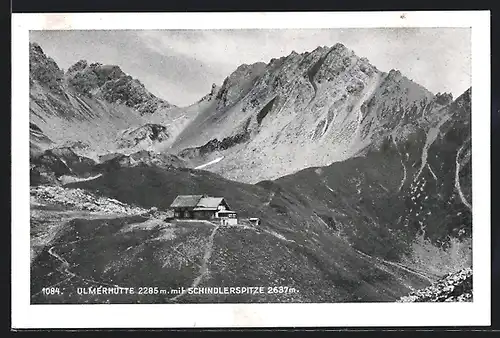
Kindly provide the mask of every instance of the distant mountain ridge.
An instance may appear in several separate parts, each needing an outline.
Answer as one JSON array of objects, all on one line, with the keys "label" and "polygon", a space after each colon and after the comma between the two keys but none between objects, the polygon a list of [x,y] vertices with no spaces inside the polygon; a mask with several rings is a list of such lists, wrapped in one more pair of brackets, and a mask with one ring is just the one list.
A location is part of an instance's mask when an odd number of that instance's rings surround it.
[{"label": "distant mountain ridge", "polygon": [[149,92],[139,80],[133,78],[122,71],[119,66],[113,65],[105,65],[98,63],[93,63],[89,65],[86,60],[80,60],[68,69],[65,75],[68,85],[72,87],[75,91],[89,97],[96,96],[105,100],[110,103],[122,103],[138,111],[141,115],[154,113],[158,110],[171,108],[176,106],[164,100],[157,97]]},{"label": "distant mountain ridge", "polygon": [[[100,156],[119,149],[126,154],[144,149],[143,144],[149,150],[155,150],[157,146],[161,148],[169,144],[183,127],[195,114],[197,109],[192,107],[180,108],[150,93],[140,81],[123,72],[119,66],[96,63],[89,64],[84,60],[80,60],[63,72],[52,58],[46,55],[38,44],[30,42],[30,129],[32,153],[39,153],[51,147],[61,146],[69,142],[79,142],[85,144],[85,148],[73,149],[83,155],[96,159]],[[143,140],[139,146],[134,142],[130,142],[130,149],[124,149],[122,135],[125,130],[138,128],[151,129],[154,124],[154,128],[165,130],[161,140],[155,139]],[[153,137],[156,133],[146,133]],[[205,100],[198,104],[207,104]]]},{"label": "distant mountain ridge", "polygon": [[100,63],[94,63],[88,64],[87,60],[81,60],[70,66],[65,73],[60,69],[53,59],[45,55],[41,47],[36,43],[30,43],[30,79],[31,85],[35,81],[56,92],[62,93],[65,89],[70,88],[76,92],[90,98],[95,97],[101,98],[110,103],[123,103],[129,107],[137,110],[142,114],[153,113],[158,109],[175,107],[176,106],[163,99],[157,97],[148,91],[140,81],[123,72],[119,66],[115,65],[104,65]]},{"label": "distant mountain ridge", "polygon": [[[389,134],[401,141],[419,127],[426,128],[431,125],[441,109],[452,101],[451,94],[444,93],[435,95],[395,70],[385,73],[380,71],[365,58],[359,57],[341,43],[330,47],[318,47],[313,51],[300,54],[293,52],[287,56],[272,60],[267,64],[261,62],[238,67],[223,83],[216,97],[216,104],[198,114],[177,137],[170,150],[193,162],[193,166],[224,156],[224,160],[206,168],[228,178],[251,183],[280,177],[308,167],[326,165],[364,154],[371,147],[379,145]],[[226,146],[211,147],[215,144],[226,144]]]}]

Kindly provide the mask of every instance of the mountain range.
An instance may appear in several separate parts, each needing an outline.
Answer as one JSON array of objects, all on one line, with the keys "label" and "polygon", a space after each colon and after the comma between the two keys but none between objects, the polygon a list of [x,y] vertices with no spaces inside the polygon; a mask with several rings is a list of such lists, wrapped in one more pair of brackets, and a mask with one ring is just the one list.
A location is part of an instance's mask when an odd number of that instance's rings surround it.
[{"label": "mountain range", "polygon": [[[471,266],[472,207],[471,142],[471,87],[456,99],[447,93],[434,94],[394,69],[385,73],[341,44],[319,47],[312,51],[239,67],[219,85],[214,84],[205,96],[188,107],[178,107],[150,93],[140,81],[129,76],[117,66],[79,61],[64,73],[39,45],[30,43],[30,149],[32,186],[58,185],[68,189],[80,189],[138,207],[165,210],[178,194],[206,194],[224,196],[243,218],[260,217],[262,229],[233,228],[212,230],[201,225],[195,229],[177,224],[172,238],[165,237],[163,228],[140,229],[135,239],[123,232],[127,226],[149,222],[141,216],[117,218],[105,229],[106,220],[73,220],[58,224],[66,230],[46,242],[34,262],[33,273],[40,278],[31,284],[35,288],[49,280],[47,263],[55,258],[47,248],[58,247],[66,262],[77,262],[72,273],[88,280],[112,279],[123,284],[135,273],[134,282],[167,283],[172,289],[194,279],[205,285],[235,284],[288,283],[304,293],[288,297],[286,301],[392,301],[417,288],[425,287],[445,275]],[[174,268],[180,258],[171,249],[171,240],[186,247],[194,243],[204,243],[206,250],[192,248],[187,271]],[[236,297],[236,301],[270,301],[266,298]],[[204,261],[199,271],[193,261]],[[164,269],[168,269],[172,279],[165,278]],[[87,262],[98,264],[93,272]],[[193,301],[217,301],[210,297]],[[134,253],[124,251],[125,242]]]}]

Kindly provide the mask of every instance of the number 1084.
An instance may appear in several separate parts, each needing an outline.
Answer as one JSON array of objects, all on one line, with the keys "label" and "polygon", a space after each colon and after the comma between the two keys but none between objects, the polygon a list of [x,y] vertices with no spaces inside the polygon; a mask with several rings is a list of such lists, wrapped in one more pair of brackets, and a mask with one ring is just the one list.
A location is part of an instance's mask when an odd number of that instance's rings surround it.
[{"label": "number 1084", "polygon": [[59,288],[57,287],[46,287],[42,289],[42,293],[45,295],[57,295],[61,294],[61,292]]}]

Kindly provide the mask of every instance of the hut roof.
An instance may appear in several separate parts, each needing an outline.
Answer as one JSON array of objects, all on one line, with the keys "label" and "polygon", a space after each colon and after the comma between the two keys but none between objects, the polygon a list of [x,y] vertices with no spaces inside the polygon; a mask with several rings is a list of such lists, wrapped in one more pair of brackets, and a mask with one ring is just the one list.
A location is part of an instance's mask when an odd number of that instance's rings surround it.
[{"label": "hut roof", "polygon": [[197,208],[201,208],[216,209],[224,200],[224,198],[220,197],[202,197],[198,202],[196,206]]},{"label": "hut roof", "polygon": [[204,196],[202,195],[178,195],[172,203],[170,207],[174,208],[185,207],[195,207],[198,203]]}]

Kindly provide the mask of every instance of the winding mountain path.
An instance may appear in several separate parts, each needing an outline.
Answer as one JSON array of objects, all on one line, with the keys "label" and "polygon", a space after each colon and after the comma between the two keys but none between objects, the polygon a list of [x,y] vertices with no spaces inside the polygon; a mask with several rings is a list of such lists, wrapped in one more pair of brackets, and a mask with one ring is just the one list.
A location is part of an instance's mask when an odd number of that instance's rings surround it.
[{"label": "winding mountain path", "polygon": [[[84,281],[96,284],[108,286],[113,287],[121,287],[118,285],[100,281],[95,281],[97,280],[82,277],[76,274],[69,270],[70,265],[68,261],[67,261],[56,252],[54,250],[55,246],[52,246],[48,251],[49,254],[54,257],[61,262],[61,266],[62,270],[61,272],[72,278],[75,277]],[[67,244],[62,244],[65,245]]]},{"label": "winding mountain path", "polygon": [[361,255],[372,260],[376,260],[376,261],[396,267],[410,273],[426,280],[430,282],[431,283],[435,282],[427,276],[419,272],[409,268],[399,263],[397,263],[385,260],[381,258],[371,256],[360,251],[356,249],[354,250],[359,253]]},{"label": "winding mountain path", "polygon": [[[46,251],[54,258],[61,263],[61,264],[57,270],[67,277],[58,282],[51,285],[48,287],[53,287],[61,284],[70,280],[71,279],[76,278],[86,282],[94,284],[121,288],[121,286],[114,284],[109,283],[83,277],[78,275],[70,270],[70,264],[68,261],[55,251],[55,246],[52,246]],[[31,295],[32,298],[40,294],[43,291],[41,290]],[[70,244],[71,243],[64,243],[63,246]]]},{"label": "winding mountain path", "polygon": [[[190,287],[190,288],[194,288],[198,286],[208,272],[208,264],[212,254],[213,250],[213,244],[216,233],[220,226],[216,225],[213,230],[209,237],[208,242],[206,246],[201,266],[199,271],[199,275],[195,278]],[[179,294],[174,297],[170,298],[170,301],[175,301],[187,293],[187,289],[184,289],[182,293]]]}]

